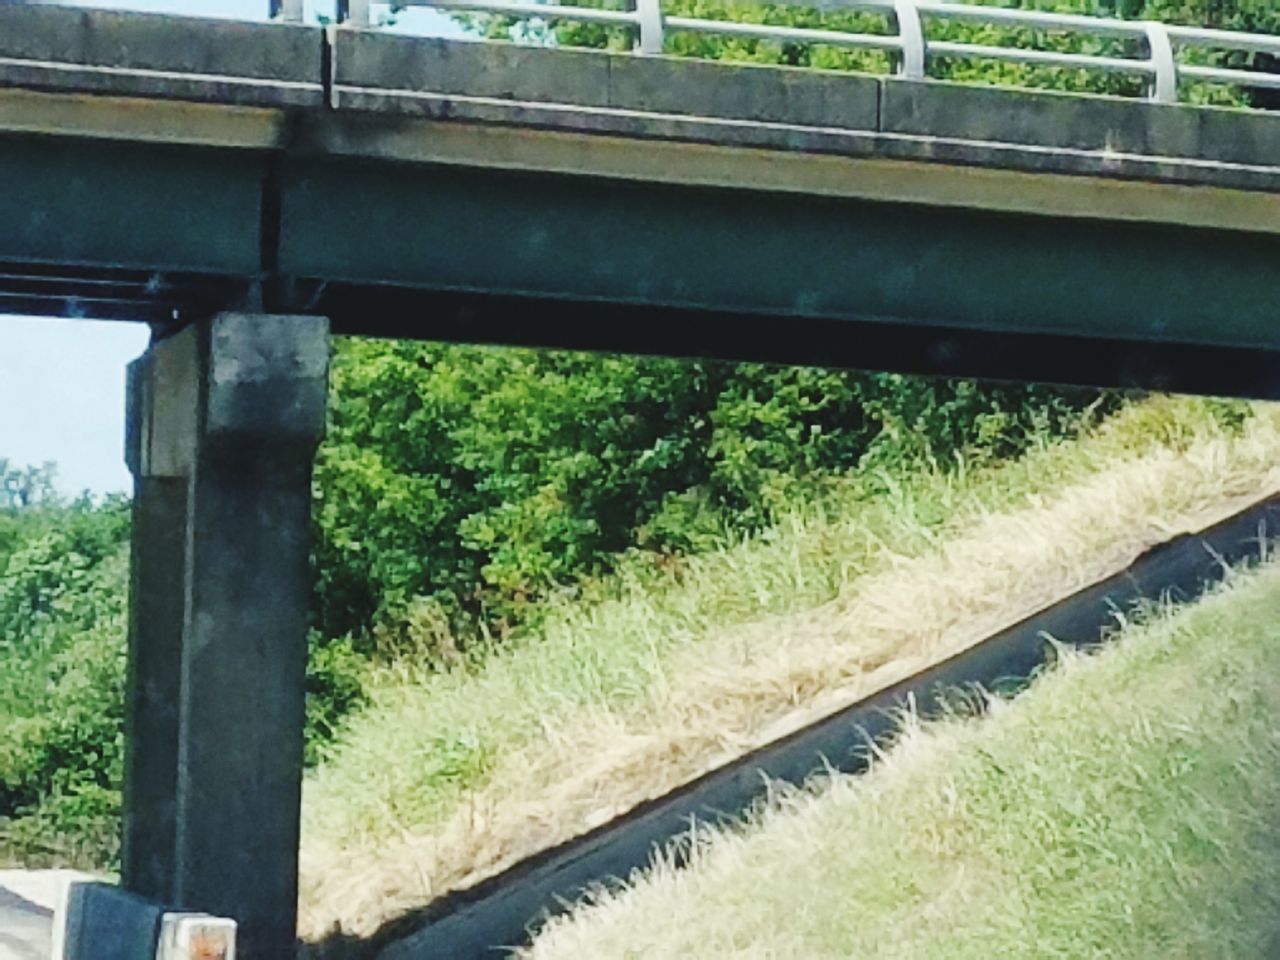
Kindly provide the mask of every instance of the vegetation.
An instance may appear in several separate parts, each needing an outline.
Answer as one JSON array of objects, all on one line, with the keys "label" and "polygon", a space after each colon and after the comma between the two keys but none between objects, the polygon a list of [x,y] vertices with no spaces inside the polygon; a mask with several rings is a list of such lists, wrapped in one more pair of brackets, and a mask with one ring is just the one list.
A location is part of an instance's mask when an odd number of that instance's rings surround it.
[{"label": "vegetation", "polygon": [[610,571],[625,554],[641,551],[656,565],[763,528],[839,474],[954,461],[985,462],[1015,455],[1028,443],[1070,433],[1087,407],[1099,407],[1097,391],[1002,386],[811,369],[561,352],[342,340],[336,345],[330,426],[317,463],[316,563],[320,633],[395,654],[411,642],[415,653],[447,663],[478,638],[503,638],[539,614],[548,598],[588,596],[586,580]]},{"label": "vegetation", "polygon": [[[118,859],[127,619],[129,505],[123,497],[63,499],[54,493],[52,465],[37,468],[0,467],[5,489],[24,492],[0,507],[0,731],[0,861],[114,870]],[[313,760],[341,716],[359,702],[364,664],[345,644],[314,644],[308,676],[308,753]]]},{"label": "vegetation", "polygon": [[433,673],[403,662],[374,676],[368,709],[352,721],[305,789],[303,877],[304,930],[314,937],[337,923],[355,933],[594,825],[820,713],[912,672],[1082,585],[1121,569],[1142,549],[1181,530],[1196,527],[1280,486],[1280,407],[1154,398],[1124,410],[1083,438],[1038,445],[1018,460],[993,465],[854,476],[762,533],[661,568],[625,566],[592,603],[551,603],[537,632],[511,643],[478,666]]},{"label": "vegetation", "polygon": [[[859,459],[887,464],[965,450],[984,460],[1004,455],[1035,437],[1071,430],[1089,393],[1059,394],[1037,388],[996,388],[805,370],[350,341],[336,347],[332,429],[317,468],[317,609],[308,680],[308,760],[314,763],[347,714],[363,703],[370,658],[435,669],[480,662],[493,644],[475,644],[475,637],[504,638],[557,590],[562,603],[609,591],[582,578],[607,570],[629,548],[632,570],[660,570],[681,553],[763,525],[780,507],[821,489],[823,472]],[[62,501],[54,495],[52,467],[18,468],[5,464],[0,511],[0,726],[0,856],[113,868],[117,855],[126,619],[128,506],[122,499]]]},{"label": "vegetation", "polygon": [[1072,654],[1012,703],[993,702],[987,717],[921,725],[906,717],[900,742],[862,778],[834,776],[801,791],[784,791],[744,829],[699,835],[690,867],[677,872],[667,863],[550,926],[524,956],[532,960],[559,958],[746,957],[986,958],[991,956],[1248,958],[1275,957],[1280,946],[1280,739],[1275,614],[1280,601],[1280,568],[1273,565],[1182,611],[1161,610],[1125,631],[1119,643],[1093,656]]},{"label": "vegetation", "polygon": [[[0,857],[88,865],[110,862],[116,854],[121,770],[128,508],[122,500],[60,502],[52,493],[52,474],[46,469],[43,482],[28,487],[40,492],[0,507],[0,730]],[[31,477],[31,471],[13,471],[9,476]]]}]

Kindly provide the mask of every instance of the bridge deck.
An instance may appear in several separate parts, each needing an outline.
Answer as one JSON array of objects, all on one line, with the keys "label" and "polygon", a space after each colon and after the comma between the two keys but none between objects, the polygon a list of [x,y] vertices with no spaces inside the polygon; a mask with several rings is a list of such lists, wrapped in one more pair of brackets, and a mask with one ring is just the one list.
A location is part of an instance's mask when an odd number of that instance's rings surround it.
[{"label": "bridge deck", "polygon": [[[1280,316],[1273,293],[1280,248],[1280,115],[812,71],[385,35],[371,32],[8,5],[0,13],[0,215],[10,227],[0,239],[0,303],[26,309],[178,320],[257,296],[271,309],[327,312],[344,331],[873,363],[882,347],[911,369],[1002,374],[1007,364],[985,362],[998,348],[1036,376],[1177,385],[1201,361],[1234,370],[1255,351],[1280,349]],[[1106,373],[1108,350],[1142,345],[1140,370],[1130,354]],[[1246,391],[1276,391],[1263,364]],[[1070,353],[1080,371],[1053,370]]]}]

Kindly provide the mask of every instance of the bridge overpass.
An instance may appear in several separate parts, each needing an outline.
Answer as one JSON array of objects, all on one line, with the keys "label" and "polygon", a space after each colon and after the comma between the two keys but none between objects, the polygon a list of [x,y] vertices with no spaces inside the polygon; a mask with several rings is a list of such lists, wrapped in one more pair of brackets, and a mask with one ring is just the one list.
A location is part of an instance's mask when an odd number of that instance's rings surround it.
[{"label": "bridge overpass", "polygon": [[[139,894],[240,919],[246,960],[283,956],[292,935],[301,754],[311,456],[324,422],[326,332],[609,349],[1280,397],[1280,115],[1176,104],[1180,76],[1280,88],[1280,77],[1178,64],[1175,43],[1209,42],[1193,31],[1104,23],[1102,30],[1140,32],[1137,60],[1092,59],[1104,69],[1132,69],[1150,81],[1151,101],[1016,91],[928,81],[917,12],[947,4],[892,0],[898,34],[841,40],[892,49],[902,73],[870,76],[565,49],[451,41],[287,22],[253,24],[34,5],[0,4],[0,310],[150,322],[156,341],[131,370],[129,458],[135,486],[124,883]],[[649,44],[662,15],[646,0],[631,12],[560,8],[567,15],[634,25]],[[1280,39],[1226,34],[1209,39],[1235,50],[1280,53]],[[506,0],[443,0],[438,6],[509,10]],[[711,29],[668,17],[667,28]],[[1043,55],[1077,67],[1085,56]]]},{"label": "bridge overpass", "polygon": [[336,331],[849,363],[933,372],[1114,384],[1135,383],[1273,396],[1278,390],[1258,352],[1280,348],[1273,294],[1280,230],[1280,118],[1272,114],[1108,98],[1011,91],[917,80],[395,36],[372,31],[210,21],[39,6],[0,6],[0,265],[0,307],[17,311],[114,316],[170,324],[217,309],[259,302],[268,310],[329,315]]}]

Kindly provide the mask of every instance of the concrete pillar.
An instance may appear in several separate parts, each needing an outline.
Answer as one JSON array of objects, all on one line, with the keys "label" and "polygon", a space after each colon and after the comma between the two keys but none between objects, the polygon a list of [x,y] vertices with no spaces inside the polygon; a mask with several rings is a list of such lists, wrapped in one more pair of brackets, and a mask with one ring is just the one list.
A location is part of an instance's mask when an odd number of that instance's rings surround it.
[{"label": "concrete pillar", "polygon": [[291,955],[294,938],[308,598],[308,535],[312,456],[323,428],[327,369],[327,320],[313,317],[222,313],[157,343],[131,366],[127,457],[135,482],[122,882],[127,889],[166,904],[233,918],[239,924],[239,960],[274,960]]}]

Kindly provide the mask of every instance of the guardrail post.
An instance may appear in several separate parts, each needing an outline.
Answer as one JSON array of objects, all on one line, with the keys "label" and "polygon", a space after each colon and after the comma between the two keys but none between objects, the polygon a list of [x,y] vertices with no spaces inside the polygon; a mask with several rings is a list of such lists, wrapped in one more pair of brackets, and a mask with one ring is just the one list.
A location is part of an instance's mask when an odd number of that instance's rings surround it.
[{"label": "guardrail post", "polygon": [[297,23],[302,22],[304,17],[304,0],[270,0],[269,11],[271,19]]},{"label": "guardrail post", "polygon": [[662,54],[664,47],[664,18],[660,0],[636,0],[635,9],[639,26],[639,36],[636,51],[642,54]]},{"label": "guardrail post", "polygon": [[366,28],[372,26],[371,0],[338,0],[337,13],[337,19],[340,24],[351,27]]},{"label": "guardrail post", "polygon": [[899,74],[909,79],[922,79],[926,78],[927,43],[919,10],[914,0],[894,0],[894,8],[901,48]]},{"label": "guardrail post", "polygon": [[1164,103],[1175,103],[1178,99],[1178,67],[1171,40],[1166,25],[1160,22],[1148,21],[1144,23],[1149,51],[1150,62],[1154,70],[1154,77],[1149,90],[1150,99]]}]

